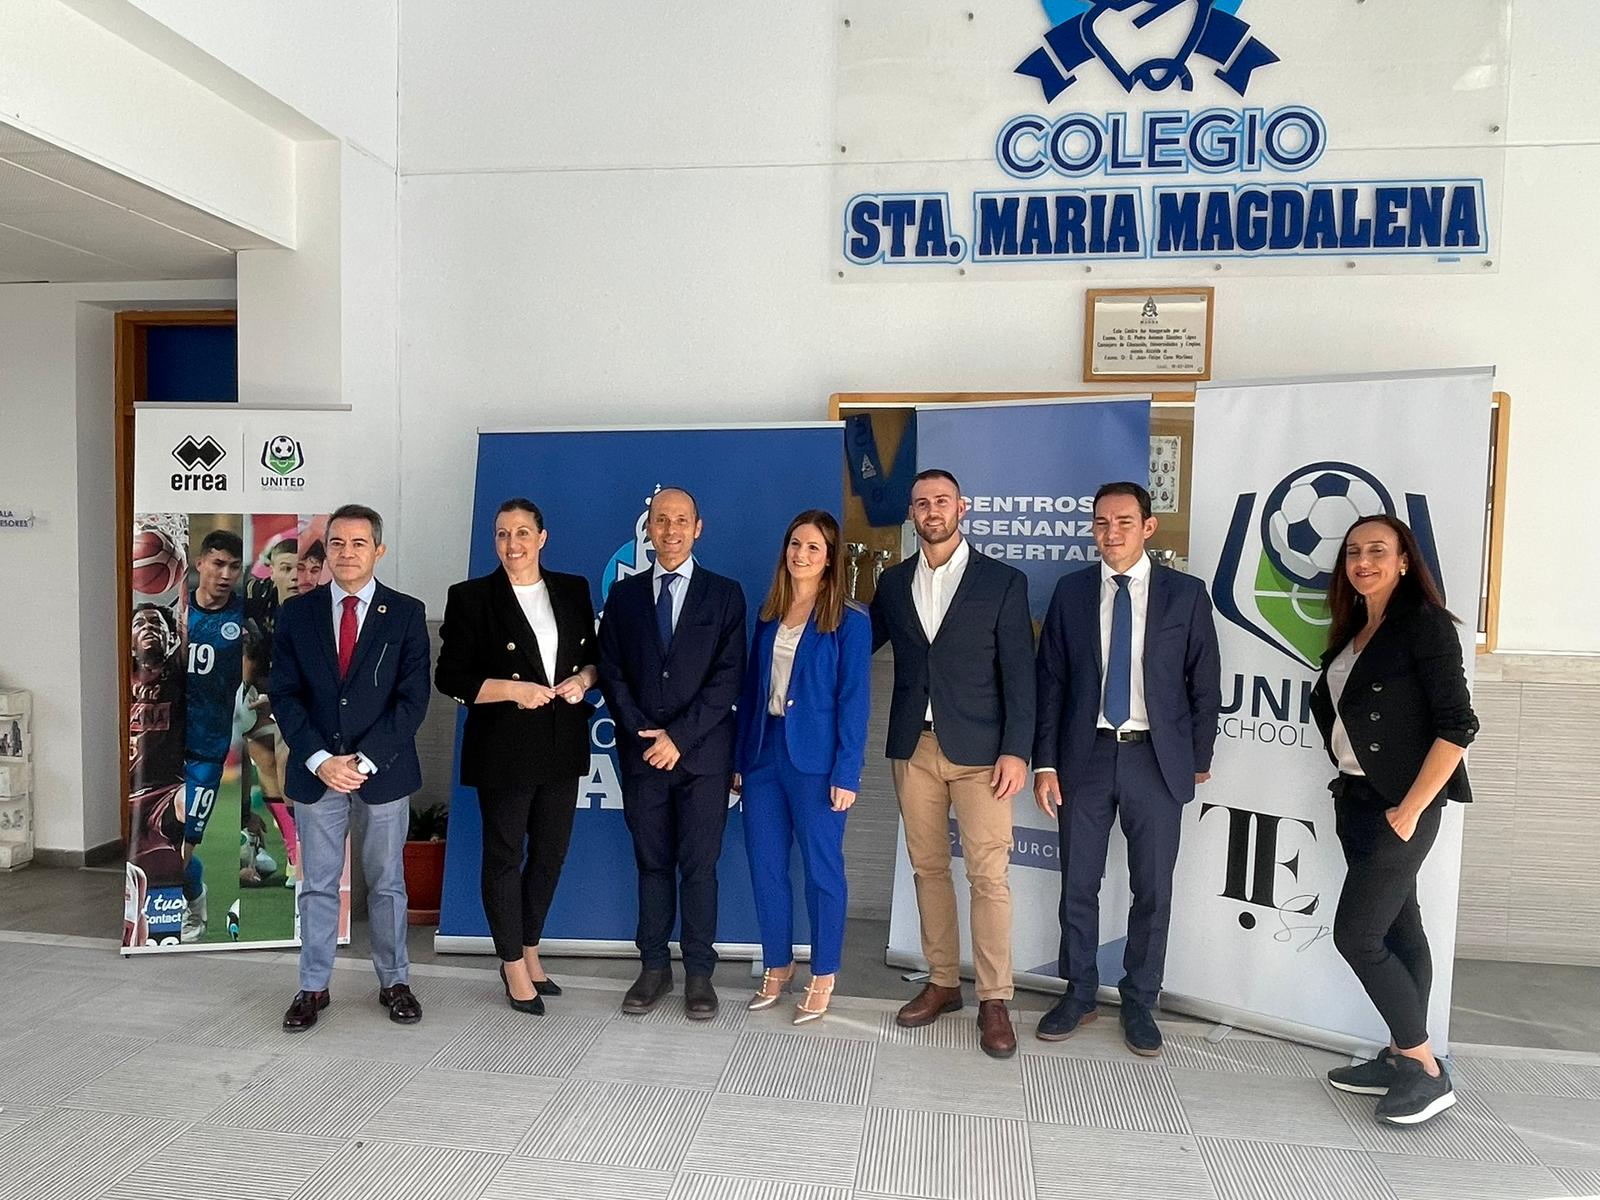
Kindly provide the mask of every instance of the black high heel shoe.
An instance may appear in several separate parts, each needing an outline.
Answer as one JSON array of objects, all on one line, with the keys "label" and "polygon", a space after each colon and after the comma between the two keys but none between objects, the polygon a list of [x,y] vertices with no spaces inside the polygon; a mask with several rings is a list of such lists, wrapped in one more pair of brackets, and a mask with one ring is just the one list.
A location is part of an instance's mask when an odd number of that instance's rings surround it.
[{"label": "black high heel shoe", "polygon": [[547,996],[558,997],[563,994],[563,990],[554,980],[548,978],[532,981],[538,996]]},{"label": "black high heel shoe", "polygon": [[499,966],[499,972],[505,991],[506,998],[510,1007],[517,1011],[534,1015],[544,1015],[545,1007],[542,998],[538,995],[528,1000],[521,1000],[514,997],[511,993],[505,967],[503,963]]}]

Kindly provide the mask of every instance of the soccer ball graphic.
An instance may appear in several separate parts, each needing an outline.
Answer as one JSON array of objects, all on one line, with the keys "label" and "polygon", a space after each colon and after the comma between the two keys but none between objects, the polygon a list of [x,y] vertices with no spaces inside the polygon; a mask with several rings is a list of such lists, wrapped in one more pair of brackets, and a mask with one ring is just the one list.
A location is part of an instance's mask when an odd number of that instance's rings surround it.
[{"label": "soccer ball graphic", "polygon": [[1326,591],[1340,560],[1344,535],[1357,519],[1392,512],[1392,503],[1381,483],[1369,473],[1350,464],[1327,462],[1306,466],[1281,481],[1269,496],[1262,519],[1262,542],[1269,561],[1287,580],[1311,590]]},{"label": "soccer ball graphic", "polygon": [[281,435],[272,438],[269,444],[269,453],[272,458],[280,460],[286,460],[294,457],[296,448],[293,439]]}]

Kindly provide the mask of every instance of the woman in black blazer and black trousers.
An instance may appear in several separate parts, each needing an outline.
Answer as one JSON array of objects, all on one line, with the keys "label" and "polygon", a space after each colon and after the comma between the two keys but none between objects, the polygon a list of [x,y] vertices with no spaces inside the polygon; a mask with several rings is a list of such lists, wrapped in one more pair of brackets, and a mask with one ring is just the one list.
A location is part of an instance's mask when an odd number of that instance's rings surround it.
[{"label": "woman in black blazer and black trousers", "polygon": [[1346,534],[1343,561],[1330,587],[1331,637],[1311,699],[1312,712],[1340,776],[1333,782],[1337,831],[1348,867],[1334,922],[1334,945],[1353,969],[1391,1031],[1391,1043],[1375,1060],[1329,1072],[1329,1082],[1343,1091],[1380,1095],[1376,1115],[1393,1123],[1415,1125],[1456,1102],[1450,1079],[1432,1053],[1426,1022],[1433,966],[1417,900],[1416,877],[1438,833],[1445,802],[1472,800],[1463,755],[1479,728],[1466,683],[1455,618],[1448,612],[1410,528],[1386,514],[1358,521]]},{"label": "woman in black blazer and black trousers", "polygon": [[478,790],[483,827],[482,894],[508,1000],[520,1012],[543,1013],[543,996],[561,994],[539,964],[538,945],[571,836],[579,782],[589,771],[588,693],[597,679],[595,620],[588,582],[582,577],[541,570],[540,555],[548,537],[539,508],[527,499],[515,498],[500,505],[495,522],[495,547],[502,566],[491,574],[449,588],[435,680],[440,691],[468,707],[460,760],[461,783]]}]

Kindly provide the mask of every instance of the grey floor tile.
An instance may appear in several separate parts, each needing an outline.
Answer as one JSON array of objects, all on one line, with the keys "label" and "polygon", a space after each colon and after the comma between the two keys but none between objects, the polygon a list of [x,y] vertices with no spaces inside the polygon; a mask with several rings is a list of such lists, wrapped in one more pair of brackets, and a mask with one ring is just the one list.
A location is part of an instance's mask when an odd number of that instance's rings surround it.
[{"label": "grey floor tile", "polygon": [[145,1115],[152,1111],[152,1096],[159,1096],[159,1112],[171,1120],[201,1121],[253,1083],[273,1061],[270,1055],[258,1052],[219,1052],[217,1048],[158,1043],[125,1060],[116,1070],[97,1077],[60,1100],[61,1105]]},{"label": "grey floor tile", "polygon": [[1091,1130],[1033,1123],[1029,1129],[1037,1200],[1121,1200],[1133,1196],[1144,1200],[1214,1200],[1215,1196],[1196,1137],[1109,1130]]},{"label": "grey floor tile", "polygon": [[846,1185],[837,1187],[741,1177],[687,1172],[678,1175],[668,1200],[851,1200],[851,1189]]},{"label": "grey floor tile", "polygon": [[906,1028],[897,1024],[894,1013],[883,1013],[880,1018],[880,1038],[885,1044],[977,1051],[980,1046],[975,1009],[965,1009],[958,1013],[948,1014],[931,1024],[915,1028]]},{"label": "grey floor tile", "polygon": [[294,1200],[415,1200],[419,1197],[447,1197],[477,1200],[505,1160],[504,1156],[455,1148],[375,1141],[349,1146],[295,1194]]},{"label": "grey floor tile", "polygon": [[1309,1146],[1222,1138],[1200,1137],[1201,1152],[1219,1200],[1390,1200],[1393,1195],[1368,1156],[1362,1152],[1322,1146]]},{"label": "grey floor tile", "polygon": [[868,1110],[856,1187],[870,1194],[915,1196],[936,1200],[1033,1200],[1035,1185],[1025,1122],[949,1113],[873,1107]]},{"label": "grey floor tile", "polygon": [[821,1019],[798,1026],[793,1024],[794,1008],[777,1007],[745,1015],[742,1029],[753,1032],[776,1033],[797,1037],[815,1037],[858,1040],[877,1043],[881,1035],[881,1013],[874,1009],[836,1005]]},{"label": "grey floor tile", "polygon": [[777,1034],[746,1032],[739,1037],[719,1086],[720,1091],[794,1101],[865,1105],[869,1094],[875,1046],[855,1039],[817,1037],[799,1038]]},{"label": "grey floor tile", "polygon": [[518,1156],[624,1167],[647,1171],[677,1171],[709,1100],[709,1093],[690,1089],[654,1087],[623,1083],[568,1079],[516,1150]]},{"label": "grey floor tile", "polygon": [[[717,1093],[708,1105],[682,1166],[687,1170],[716,1174],[748,1176],[832,1186],[856,1176],[866,1112],[865,1108],[811,1103],[803,1104],[761,1097]],[[796,1147],[804,1147],[803,1154],[796,1154]]]},{"label": "grey floor tile", "polygon": [[[1173,1070],[1172,1077],[1184,1111],[1195,1133],[1216,1137],[1357,1148],[1363,1146],[1330,1098],[1331,1090],[1321,1080],[1189,1070]],[[1369,1120],[1374,1098],[1363,1097]]]},{"label": "grey floor tile", "polygon": [[[913,1108],[1022,1119],[1025,1114],[1025,1097],[1020,1059],[994,1060],[974,1051],[900,1045],[880,1045],[876,1051],[870,1099],[873,1106]],[[948,1086],[952,1080],[960,1080],[959,1086]]]},{"label": "grey floor tile", "polygon": [[1595,1197],[1600,1197],[1600,1169],[1592,1170],[1585,1170],[1557,1167],[1551,1171],[1563,1184],[1572,1196],[1591,1200]]},{"label": "grey floor tile", "polygon": [[1190,1132],[1169,1073],[1162,1065],[1024,1054],[1022,1060],[1028,1119],[1032,1122],[1177,1134]]},{"label": "grey floor tile", "polygon": [[90,1081],[107,1074],[151,1044],[148,1039],[123,1037],[96,1032],[35,1029],[0,1041],[0,1102],[33,1105],[54,1103]]},{"label": "grey floor tile", "polygon": [[1039,1014],[1015,1014],[1014,1025],[1020,1048],[1026,1053],[1040,1056],[1109,1060],[1127,1063],[1135,1058],[1123,1040],[1116,1009],[1102,1008],[1098,1017],[1091,1023],[1079,1026],[1072,1036],[1064,1040],[1045,1042],[1036,1037]]},{"label": "grey floor tile", "polygon": [[417,1069],[409,1065],[335,1059],[301,1060],[279,1060],[259,1076],[252,1086],[219,1109],[210,1117],[211,1124],[316,1137],[349,1137],[401,1088]]},{"label": "grey floor tile", "polygon": [[291,1200],[301,1187],[318,1176],[344,1145],[341,1141],[274,1134],[269,1138],[232,1128],[197,1126],[185,1130],[171,1146],[151,1150],[139,1165],[99,1193],[94,1200],[165,1200],[176,1197],[192,1200]]},{"label": "grey floor tile", "polygon": [[308,1054],[409,1063],[419,1067],[432,1061],[444,1048],[471,1028],[488,1013],[511,1012],[497,1006],[493,1008],[457,983],[429,980],[417,982],[414,989],[423,1007],[423,1019],[415,1025],[401,1025],[390,1020],[385,1009],[377,1002],[375,989],[360,993],[348,993],[322,1014],[314,1031],[317,1036],[293,1047]]},{"label": "grey floor tile", "polygon": [[608,1022],[572,1072],[573,1077],[658,1085],[714,1089],[722,1077],[737,1040],[735,1033],[688,1030],[661,1024],[649,1024],[619,1019]]},{"label": "grey floor tile", "polygon": [[381,1106],[356,1133],[355,1137],[386,1139],[505,1154],[511,1154],[561,1088],[560,1081],[550,1078],[423,1068]]},{"label": "grey floor tile", "polygon": [[1513,1096],[1486,1097],[1487,1106],[1542,1164],[1586,1171],[1600,1171],[1600,1101]]},{"label": "grey floor tile", "polygon": [[[1492,1112],[1484,1097],[1458,1093],[1457,1103],[1428,1122],[1414,1126],[1399,1126],[1376,1120],[1374,1097],[1352,1095],[1327,1087],[1326,1094],[1340,1110],[1361,1147],[1374,1151],[1453,1159],[1514,1164],[1532,1164],[1537,1161],[1512,1131]],[[1550,1108],[1570,1101],[1534,1100]],[[1594,1136],[1600,1140],[1600,1126]],[[1591,1102],[1600,1110],[1600,1102]]]},{"label": "grey floor tile", "polygon": [[0,974],[0,1011],[7,1014],[7,1032],[55,1024],[65,1005],[81,1004],[94,996],[115,990],[119,985],[115,979],[102,974],[78,973],[67,975],[44,972],[34,962],[22,968]]},{"label": "grey floor tile", "polygon": [[181,1123],[86,1110],[56,1109],[23,1126],[0,1146],[0,1187],[8,1200],[79,1200],[95,1194],[130,1171],[152,1152],[163,1152],[183,1131]]},{"label": "grey floor tile", "polygon": [[516,1074],[566,1077],[577,1064],[604,1027],[599,1019],[528,1015],[504,1007],[483,1014],[443,1047],[429,1065],[443,1069],[489,1071]]},{"label": "grey floor tile", "polygon": [[1596,1099],[1600,1099],[1600,1066],[1595,1066],[1527,1059],[1480,1057],[1455,1058],[1451,1062],[1452,1076],[1456,1086],[1464,1091],[1505,1094]]},{"label": "grey floor tile", "polygon": [[261,990],[234,1004],[209,1009],[191,1024],[174,1025],[167,1039],[187,1044],[244,1049],[271,1047],[274,1053],[292,1053],[304,1049],[310,1040],[320,1037],[338,1016],[338,1010],[355,1001],[355,996],[332,991],[332,1005],[320,1015],[318,1023],[308,1029],[287,1033],[281,1028],[284,1014],[294,996],[294,991]]},{"label": "grey floor tile", "polygon": [[1391,1187],[1397,1200],[1542,1200],[1561,1195],[1561,1184],[1548,1168],[1536,1166],[1447,1160],[1403,1154],[1374,1153],[1369,1156],[1379,1173]]},{"label": "grey floor tile", "polygon": [[0,1107],[0,1146],[12,1138],[16,1131],[49,1111],[45,1106],[28,1106],[7,1104]]},{"label": "grey floor tile", "polygon": [[649,1171],[602,1164],[584,1164],[544,1159],[512,1158],[503,1165],[482,1195],[482,1200],[666,1200],[675,1178],[670,1171]]},{"label": "grey floor tile", "polygon": [[[648,1013],[637,1016],[619,1013],[620,997],[615,997],[611,1006],[612,1012],[622,1023],[675,1027],[726,1033],[741,1031],[750,1015],[743,1006],[748,998],[744,993],[721,989],[719,993],[719,1008],[716,1016],[709,1020],[690,1020],[685,1013],[681,990],[661,1001]],[[767,1011],[768,1017],[780,1010],[788,1014],[791,1010],[780,1005],[777,1009]]]},{"label": "grey floor tile", "polygon": [[1313,1066],[1300,1047],[1292,1043],[1265,1039],[1229,1038],[1213,1043],[1202,1038],[1171,1037],[1164,1039],[1163,1056],[1169,1067],[1208,1071],[1304,1077],[1316,1077],[1322,1073]]}]

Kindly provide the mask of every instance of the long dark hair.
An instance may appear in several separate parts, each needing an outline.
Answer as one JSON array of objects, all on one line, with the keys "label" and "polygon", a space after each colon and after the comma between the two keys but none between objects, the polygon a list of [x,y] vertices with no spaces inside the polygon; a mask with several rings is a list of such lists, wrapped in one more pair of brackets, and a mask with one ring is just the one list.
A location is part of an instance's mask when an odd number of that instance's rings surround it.
[{"label": "long dark hair", "polygon": [[1443,597],[1413,532],[1406,523],[1391,515],[1381,514],[1357,519],[1347,530],[1342,540],[1338,565],[1333,574],[1328,600],[1331,617],[1329,648],[1341,647],[1355,635],[1367,620],[1365,600],[1348,579],[1346,549],[1353,531],[1366,524],[1382,524],[1396,534],[1399,551],[1406,561],[1406,572],[1400,576],[1386,612],[1395,612],[1426,606],[1440,609],[1455,623],[1459,620],[1445,608]]},{"label": "long dark hair", "polygon": [[759,615],[762,620],[781,620],[794,598],[793,584],[787,566],[787,546],[796,529],[809,523],[820,531],[827,550],[827,563],[820,578],[818,594],[814,606],[814,614],[818,632],[827,633],[838,629],[843,619],[845,588],[844,583],[845,565],[841,547],[842,536],[837,520],[825,510],[811,509],[797,514],[788,525],[781,543],[775,576]]}]

